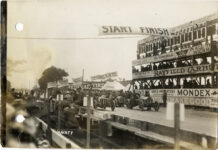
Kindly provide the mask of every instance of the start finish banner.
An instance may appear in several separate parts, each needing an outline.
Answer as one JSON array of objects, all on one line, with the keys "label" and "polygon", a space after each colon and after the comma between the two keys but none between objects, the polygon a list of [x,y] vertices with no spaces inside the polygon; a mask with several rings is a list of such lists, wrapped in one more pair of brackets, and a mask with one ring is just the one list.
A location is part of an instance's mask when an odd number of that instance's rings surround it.
[{"label": "start finish banner", "polygon": [[[147,71],[143,72],[133,73],[133,76],[132,74],[133,79],[147,78],[152,77],[157,77],[170,76],[179,75],[194,74],[198,74],[208,72],[212,72],[211,69],[211,65],[209,64],[205,64],[207,65],[199,65],[186,67],[182,67],[167,69],[157,70],[151,71]],[[218,64],[214,65],[217,66],[218,66]]]},{"label": "start finish banner", "polygon": [[136,34],[143,35],[151,35],[168,36],[173,36],[174,34],[171,29],[165,28],[161,28],[145,27],[138,27],[122,26],[101,26],[99,29],[99,35],[114,35],[127,34],[131,34],[138,35]]},{"label": "start finish banner", "polygon": [[186,105],[191,105],[198,106],[209,107],[218,108],[218,89],[165,89],[154,89],[150,90],[136,90],[137,93],[140,93],[140,95],[144,95],[146,91],[149,91],[151,96],[152,97],[154,101],[156,101],[160,103],[163,103],[163,96],[164,90],[167,94],[167,101],[170,102],[175,102],[182,103]]}]

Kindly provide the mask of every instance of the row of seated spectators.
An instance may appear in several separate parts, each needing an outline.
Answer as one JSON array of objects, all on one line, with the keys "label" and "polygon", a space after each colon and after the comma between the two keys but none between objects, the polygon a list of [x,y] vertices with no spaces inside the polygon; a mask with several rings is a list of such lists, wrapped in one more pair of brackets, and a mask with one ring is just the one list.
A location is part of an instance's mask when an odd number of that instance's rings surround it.
[{"label": "row of seated spectators", "polygon": [[206,84],[207,85],[202,85],[198,83],[197,82],[196,80],[192,80],[186,81],[188,80],[184,79],[183,84],[183,88],[211,88],[212,86],[209,79],[207,79]]},{"label": "row of seated spectators", "polygon": [[140,83],[139,88],[136,84],[134,88],[137,89],[160,89],[164,88],[166,89],[179,88],[183,87],[181,88],[212,88],[212,86],[208,78],[208,81],[207,79],[206,85],[200,85],[199,82],[198,84],[196,80],[192,80],[186,81],[188,80],[184,79],[184,82],[182,87],[180,84],[175,85],[172,81],[169,81],[168,84],[164,84],[159,81],[157,85],[151,84],[151,86],[149,86],[145,84],[141,84]]},{"label": "row of seated spectators", "polygon": [[[176,45],[167,47],[167,42],[164,40],[163,42],[158,45],[159,44],[152,44],[149,46],[144,46],[140,47],[139,45],[139,49],[137,55],[137,59],[138,59],[154,56],[163,54],[168,52],[177,51],[183,49],[185,49],[193,47],[194,44],[194,46],[201,45],[202,45],[202,42],[200,41],[196,42],[193,44],[192,42],[184,44]],[[144,55],[141,55],[142,54]]]},{"label": "row of seated spectators", "polygon": [[[158,66],[155,62],[153,65],[152,67],[152,65],[142,66],[141,65],[141,72],[150,71],[155,70],[168,69],[176,67],[175,66],[173,62],[167,62],[165,63],[161,62],[161,64],[160,62]],[[139,70],[137,70],[134,66],[133,68],[133,73],[140,72]]]},{"label": "row of seated spectators", "polygon": [[[198,65],[198,62],[194,59],[193,63],[191,63],[187,61],[180,61],[182,60],[175,62],[177,63],[171,62],[160,62],[158,66],[156,63],[153,63],[153,67],[151,64],[146,66],[141,66],[141,71],[140,71],[134,67],[132,68],[132,72],[135,73],[139,72],[143,72],[155,70],[168,69],[178,67],[182,67],[193,66]],[[207,57],[203,58],[200,64],[201,65],[205,64],[209,64],[209,63],[206,58]]]},{"label": "row of seated spectators", "polygon": [[141,71],[140,71],[134,67],[132,68],[133,70],[132,71],[133,73],[142,72],[150,71],[155,70],[168,69],[176,67],[175,66],[173,62],[167,62],[165,63],[161,62],[161,64],[160,62],[158,66],[155,62],[153,65],[152,67],[152,65],[142,66],[141,67]]}]

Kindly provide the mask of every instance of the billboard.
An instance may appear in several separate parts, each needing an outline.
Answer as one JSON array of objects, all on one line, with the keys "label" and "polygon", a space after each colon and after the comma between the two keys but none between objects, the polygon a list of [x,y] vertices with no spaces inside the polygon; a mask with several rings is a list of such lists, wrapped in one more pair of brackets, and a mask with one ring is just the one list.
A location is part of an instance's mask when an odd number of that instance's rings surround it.
[{"label": "billboard", "polygon": [[117,72],[111,72],[101,75],[92,76],[91,79],[92,81],[97,80],[104,80],[109,79],[113,77],[117,77],[117,75],[118,77]]},{"label": "billboard", "polygon": [[68,80],[60,80],[56,83],[58,84],[58,88],[60,88],[65,87],[69,85],[68,82]]},{"label": "billboard", "polygon": [[167,95],[167,101],[170,102],[174,102],[181,103],[187,105],[201,106],[205,107],[209,107],[218,108],[218,89],[153,89],[151,90],[136,90],[137,93],[140,93],[140,95],[144,95],[146,91],[149,91],[151,96],[152,97],[154,101],[156,101],[160,103],[163,103],[163,92],[166,91]]},{"label": "billboard", "polygon": [[[211,67],[211,65],[210,64],[207,64],[203,65],[198,65],[194,66],[182,67],[166,69],[157,70],[151,71],[147,71],[143,72],[133,73],[132,77],[134,78],[132,79],[137,79],[153,77],[157,77],[170,76],[181,75],[194,74],[207,73],[212,72]],[[218,66],[217,63],[216,66]]]}]

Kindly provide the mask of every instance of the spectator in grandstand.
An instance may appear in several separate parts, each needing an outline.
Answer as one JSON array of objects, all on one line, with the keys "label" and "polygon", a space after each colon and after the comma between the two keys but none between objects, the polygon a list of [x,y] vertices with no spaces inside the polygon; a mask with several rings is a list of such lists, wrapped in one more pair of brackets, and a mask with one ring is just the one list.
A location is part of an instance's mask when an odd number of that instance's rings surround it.
[{"label": "spectator in grandstand", "polygon": [[176,62],[176,66],[178,67],[182,67],[182,61],[180,60]]},{"label": "spectator in grandstand", "polygon": [[197,63],[196,59],[193,59],[193,65],[198,65],[198,61]]},{"label": "spectator in grandstand", "polygon": [[145,84],[144,83],[143,89],[148,89],[148,86]]},{"label": "spectator in grandstand", "polygon": [[171,80],[169,80],[168,86],[169,88],[173,88],[173,81]]},{"label": "spectator in grandstand", "polygon": [[151,71],[152,70],[152,66],[150,65],[146,66],[148,67],[148,71]]},{"label": "spectator in grandstand", "polygon": [[186,64],[184,64],[186,63],[181,60],[180,60],[178,61],[177,62],[177,67],[184,67],[188,65]]},{"label": "spectator in grandstand", "polygon": [[205,64],[209,64],[209,62],[208,62],[206,57],[203,57],[201,63],[200,62],[201,65]]},{"label": "spectator in grandstand", "polygon": [[166,65],[166,69],[169,69],[170,67],[170,62],[167,62]]},{"label": "spectator in grandstand", "polygon": [[181,86],[179,82],[176,83],[178,84],[174,87],[177,88],[181,88]]},{"label": "spectator in grandstand", "polygon": [[147,57],[151,57],[152,56],[150,52],[148,55],[150,55]]},{"label": "spectator in grandstand", "polygon": [[132,70],[133,73],[139,72],[138,71],[133,65]]},{"label": "spectator in grandstand", "polygon": [[148,71],[148,66],[145,66],[144,69],[144,71]]},{"label": "spectator in grandstand", "polygon": [[166,47],[165,49],[166,45],[166,41],[164,39],[161,44],[161,54],[167,53],[166,52]]},{"label": "spectator in grandstand", "polygon": [[146,71],[148,71],[148,66],[147,66],[143,69]]},{"label": "spectator in grandstand", "polygon": [[143,69],[143,71],[148,71],[148,70],[147,66],[144,66]]},{"label": "spectator in grandstand", "polygon": [[173,48],[175,52],[176,51],[180,49],[176,46]]},{"label": "spectator in grandstand", "polygon": [[198,84],[196,80],[192,80],[192,84],[190,88],[198,88]]},{"label": "spectator in grandstand", "polygon": [[141,66],[141,72],[144,72],[144,68],[145,67]]},{"label": "spectator in grandstand", "polygon": [[154,84],[151,80],[151,88],[155,88]]},{"label": "spectator in grandstand", "polygon": [[164,62],[162,68],[164,69],[168,69],[168,67],[167,63]]},{"label": "spectator in grandstand", "polygon": [[137,59],[140,59],[140,55],[138,53],[137,55]]},{"label": "spectator in grandstand", "polygon": [[210,80],[208,79],[207,78],[206,87],[208,88],[212,87],[211,86]]},{"label": "spectator in grandstand", "polygon": [[161,61],[158,66],[158,70],[164,69],[163,68],[163,63]]},{"label": "spectator in grandstand", "polygon": [[186,78],[185,78],[183,82],[183,88],[188,88],[188,82]]},{"label": "spectator in grandstand", "polygon": [[154,43],[153,48],[153,56],[156,56],[158,53],[157,49],[158,49],[156,45]]},{"label": "spectator in grandstand", "polygon": [[161,82],[159,80],[157,88],[158,87],[159,88],[163,88],[163,86]]},{"label": "spectator in grandstand", "polygon": [[143,83],[140,83],[140,89],[143,89]]},{"label": "spectator in grandstand", "polygon": [[156,64],[157,63],[154,63],[153,68],[153,70],[157,70],[158,68]]},{"label": "spectator in grandstand", "polygon": [[150,57],[151,56],[150,53],[146,53],[146,57]]},{"label": "spectator in grandstand", "polygon": [[174,66],[173,62],[170,62],[170,63],[169,67],[172,68],[174,68]]},{"label": "spectator in grandstand", "polygon": [[184,64],[184,66],[191,66],[191,63],[189,61],[185,61]]},{"label": "spectator in grandstand", "polygon": [[192,88],[193,86],[193,81],[191,80],[189,80],[187,86],[187,88]]}]

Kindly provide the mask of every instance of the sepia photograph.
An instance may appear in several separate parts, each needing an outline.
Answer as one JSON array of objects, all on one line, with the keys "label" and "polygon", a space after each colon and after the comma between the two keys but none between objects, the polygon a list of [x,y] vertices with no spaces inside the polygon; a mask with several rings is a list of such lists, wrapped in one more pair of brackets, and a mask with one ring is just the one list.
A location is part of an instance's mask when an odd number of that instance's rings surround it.
[{"label": "sepia photograph", "polygon": [[218,1],[214,0],[7,0],[3,0],[0,7],[1,13],[1,103],[0,107],[1,113],[1,148],[91,149],[122,149],[177,150],[213,150],[218,149],[217,135],[218,113]]}]

